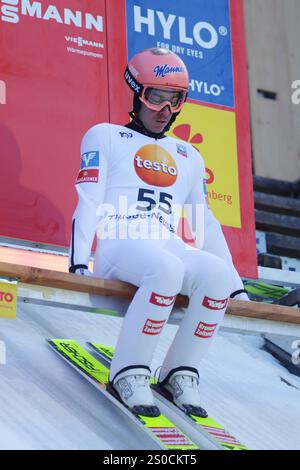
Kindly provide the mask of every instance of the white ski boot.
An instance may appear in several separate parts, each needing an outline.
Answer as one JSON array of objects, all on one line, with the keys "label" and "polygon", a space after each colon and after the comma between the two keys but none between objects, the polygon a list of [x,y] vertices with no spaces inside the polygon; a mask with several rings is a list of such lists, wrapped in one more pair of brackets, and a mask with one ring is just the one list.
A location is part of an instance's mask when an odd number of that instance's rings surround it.
[{"label": "white ski boot", "polygon": [[155,405],[152,392],[150,386],[150,369],[147,367],[136,367],[127,367],[119,372],[115,377],[112,382],[109,382],[106,390],[115,396],[127,407],[135,414],[152,417],[156,417],[160,415],[160,409]]},{"label": "white ski boot", "polygon": [[170,371],[166,378],[162,382],[157,385],[163,394],[167,390],[169,400],[170,399],[182,410],[187,414],[204,418],[208,416],[206,410],[201,407],[200,393],[199,390],[199,375],[197,370],[193,368],[178,368]]}]

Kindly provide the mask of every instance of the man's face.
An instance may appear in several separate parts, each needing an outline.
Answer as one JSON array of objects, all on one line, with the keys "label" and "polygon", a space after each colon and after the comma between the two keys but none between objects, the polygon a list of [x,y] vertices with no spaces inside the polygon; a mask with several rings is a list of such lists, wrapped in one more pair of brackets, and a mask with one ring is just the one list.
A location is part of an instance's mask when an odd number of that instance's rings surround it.
[{"label": "man's face", "polygon": [[155,111],[150,109],[145,105],[141,102],[141,107],[138,116],[147,130],[152,133],[161,133],[167,125],[172,117],[172,113],[169,105],[167,105],[159,111]]}]

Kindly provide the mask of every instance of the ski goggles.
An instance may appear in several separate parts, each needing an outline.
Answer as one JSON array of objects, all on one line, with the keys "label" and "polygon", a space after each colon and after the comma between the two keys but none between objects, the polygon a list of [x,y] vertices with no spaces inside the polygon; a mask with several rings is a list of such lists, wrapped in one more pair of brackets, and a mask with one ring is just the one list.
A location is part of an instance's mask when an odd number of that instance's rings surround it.
[{"label": "ski goggles", "polygon": [[143,90],[140,99],[146,106],[152,110],[157,111],[161,111],[166,105],[170,106],[172,113],[180,111],[184,104],[186,98],[187,92],[183,90],[167,89],[163,89],[148,87]]}]

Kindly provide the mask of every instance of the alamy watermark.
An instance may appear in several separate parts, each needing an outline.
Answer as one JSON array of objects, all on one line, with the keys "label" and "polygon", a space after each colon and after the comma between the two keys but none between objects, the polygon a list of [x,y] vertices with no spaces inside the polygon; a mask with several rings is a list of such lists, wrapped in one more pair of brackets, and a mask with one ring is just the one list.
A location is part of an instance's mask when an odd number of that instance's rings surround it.
[{"label": "alamy watermark", "polygon": [[292,363],[295,365],[299,365],[300,363],[300,339],[298,340],[294,340],[292,344],[292,349],[296,349],[295,350],[292,355]]},{"label": "alamy watermark", "polygon": [[297,105],[300,104],[300,80],[296,80],[292,82],[291,88],[296,91],[294,91],[291,96],[291,100],[293,104]]},{"label": "alamy watermark", "polygon": [[5,365],[6,363],[6,347],[5,342],[0,340],[0,365]]},{"label": "alamy watermark", "polygon": [[0,104],[6,104],[6,83],[2,80],[0,80]]},{"label": "alamy watermark", "polygon": [[[160,193],[156,198],[154,194],[144,196],[138,200],[142,203],[129,205],[127,197],[123,195],[119,197],[117,206],[105,203],[100,205],[97,209],[97,217],[99,221],[97,227],[97,237],[102,240],[106,239],[121,240],[128,239],[135,240],[139,239],[162,240],[167,240],[179,236],[184,239],[187,243],[192,243],[196,238],[198,247],[203,246],[204,240],[204,204],[185,204],[184,206],[170,203],[172,196],[166,193]],[[188,221],[179,226],[179,222],[183,214]]]}]

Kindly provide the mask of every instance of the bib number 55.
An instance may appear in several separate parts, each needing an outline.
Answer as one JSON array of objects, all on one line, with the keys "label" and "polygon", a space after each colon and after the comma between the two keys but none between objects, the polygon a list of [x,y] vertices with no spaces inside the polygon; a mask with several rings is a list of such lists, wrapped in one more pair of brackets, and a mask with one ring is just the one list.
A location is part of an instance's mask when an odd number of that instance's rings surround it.
[{"label": "bib number 55", "polygon": [[153,210],[159,203],[158,208],[169,216],[172,212],[172,207],[171,203],[173,196],[167,193],[163,192],[159,192],[159,200],[158,202],[150,196],[156,195],[154,190],[140,188],[138,195],[138,202],[145,202],[149,205],[137,205],[137,209],[141,211],[149,211]]}]

